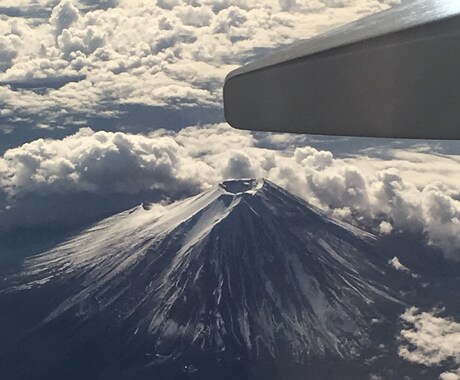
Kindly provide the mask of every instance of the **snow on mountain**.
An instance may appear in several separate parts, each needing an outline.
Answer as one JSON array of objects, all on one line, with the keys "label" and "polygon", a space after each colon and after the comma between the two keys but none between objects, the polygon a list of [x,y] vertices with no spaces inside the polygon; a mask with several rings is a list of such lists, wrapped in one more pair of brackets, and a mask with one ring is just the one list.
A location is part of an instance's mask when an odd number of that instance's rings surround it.
[{"label": "snow on mountain", "polygon": [[383,317],[384,305],[398,303],[384,273],[387,263],[371,252],[374,236],[349,225],[332,219],[299,198],[266,180],[247,179],[226,181],[199,195],[164,207],[156,206],[149,209],[139,206],[106,219],[50,251],[28,259],[19,273],[4,281],[0,295],[24,294],[38,289],[44,294],[52,294],[40,326],[67,319],[88,323],[95,318],[101,318],[131,337],[126,343],[126,350],[148,347],[152,363],[177,358],[192,349],[204,352],[224,353],[231,351],[247,357],[256,357],[264,351],[275,358],[281,346],[288,344],[293,358],[301,363],[310,357],[331,354],[340,357],[353,357],[369,344],[372,322]]}]

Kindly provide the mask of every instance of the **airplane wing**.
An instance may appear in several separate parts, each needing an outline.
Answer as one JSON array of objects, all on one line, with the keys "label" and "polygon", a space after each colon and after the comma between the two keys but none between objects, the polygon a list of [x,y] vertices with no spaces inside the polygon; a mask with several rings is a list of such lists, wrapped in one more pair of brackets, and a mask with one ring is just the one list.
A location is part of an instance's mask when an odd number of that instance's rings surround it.
[{"label": "airplane wing", "polygon": [[235,70],[227,76],[224,86],[224,108],[226,120],[235,128],[250,130],[328,135],[431,139],[460,139],[460,0],[414,0],[368,17],[297,44]]}]

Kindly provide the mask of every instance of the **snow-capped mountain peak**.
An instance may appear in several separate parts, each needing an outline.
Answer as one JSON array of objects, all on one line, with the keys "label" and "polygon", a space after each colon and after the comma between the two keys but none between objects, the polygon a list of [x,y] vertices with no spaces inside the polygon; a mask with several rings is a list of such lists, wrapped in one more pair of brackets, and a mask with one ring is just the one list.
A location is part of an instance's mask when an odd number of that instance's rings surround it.
[{"label": "snow-capped mountain peak", "polygon": [[222,189],[229,193],[234,194],[243,194],[241,193],[253,194],[260,190],[265,186],[265,187],[269,186],[269,182],[264,179],[245,179],[241,180],[229,180],[225,181],[218,185]]},{"label": "snow-capped mountain peak", "polygon": [[380,304],[397,302],[386,283],[380,260],[372,254],[372,235],[330,218],[304,201],[264,179],[227,180],[198,195],[168,206],[137,207],[108,218],[50,251],[27,260],[22,271],[4,292],[9,293],[31,291],[62,293],[41,323],[46,325],[65,318],[86,321],[100,319],[124,331],[130,331],[138,341],[132,344],[132,351],[142,347],[152,353],[153,361],[179,357],[192,350],[224,354],[231,351],[247,357],[256,357],[264,351],[275,357],[280,346],[288,342],[297,361],[305,361],[311,356],[333,355],[352,356],[368,343],[371,321],[381,316]]}]

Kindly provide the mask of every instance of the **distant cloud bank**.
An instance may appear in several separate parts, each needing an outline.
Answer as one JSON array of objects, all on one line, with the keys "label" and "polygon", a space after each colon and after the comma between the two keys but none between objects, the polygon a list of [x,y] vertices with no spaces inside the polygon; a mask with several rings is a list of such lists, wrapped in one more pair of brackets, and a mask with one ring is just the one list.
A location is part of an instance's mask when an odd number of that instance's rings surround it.
[{"label": "distant cloud bank", "polygon": [[[18,200],[25,194],[35,193],[46,194],[85,191],[109,196],[116,193],[135,194],[154,189],[171,196],[175,193],[192,194],[209,187],[226,178],[265,177],[284,187],[336,217],[381,234],[397,233],[401,231],[426,235],[430,243],[441,247],[449,258],[460,260],[460,180],[458,176],[459,156],[433,155],[412,150],[389,150],[385,159],[362,154],[346,158],[335,157],[331,152],[305,145],[305,137],[289,135],[257,134],[235,130],[224,124],[184,128],[178,132],[159,130],[146,135],[140,135],[118,132],[93,131],[87,127],[64,139],[40,139],[7,151],[0,158],[0,186],[7,200]],[[437,172],[432,166],[440,167]]]}]

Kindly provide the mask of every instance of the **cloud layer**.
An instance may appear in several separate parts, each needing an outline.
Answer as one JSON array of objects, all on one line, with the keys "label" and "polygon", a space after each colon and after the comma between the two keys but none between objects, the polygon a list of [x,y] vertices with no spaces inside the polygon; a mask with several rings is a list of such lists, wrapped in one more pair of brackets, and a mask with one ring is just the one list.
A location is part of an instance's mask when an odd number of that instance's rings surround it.
[{"label": "cloud layer", "polygon": [[[58,113],[92,113],[104,110],[116,111],[117,105],[128,104],[175,107],[206,106],[221,107],[221,89],[224,77],[230,70],[265,51],[300,39],[307,38],[320,32],[386,8],[396,1],[372,0],[311,1],[235,0],[161,0],[155,1],[127,0],[112,0],[104,1],[80,0],[42,1],[35,4],[33,10],[35,17],[29,17],[26,4],[6,1],[5,9],[21,9],[25,17],[0,17],[0,75],[0,82],[13,84],[0,86],[0,107],[15,113],[52,113],[54,118]],[[35,85],[43,90],[29,89]]]},{"label": "cloud layer", "polygon": [[[449,258],[460,260],[460,181],[458,177],[459,156],[432,155],[414,150],[397,150],[387,152],[388,158],[367,157],[336,157],[330,152],[305,145],[305,138],[288,135],[253,134],[232,129],[225,124],[191,127],[176,132],[159,130],[147,135],[140,135],[118,132],[95,132],[88,128],[83,128],[75,134],[61,139],[40,139],[7,151],[0,158],[0,186],[5,196],[11,201],[29,193],[49,194],[82,191],[105,195],[117,193],[136,194],[156,189],[171,197],[174,193],[193,194],[227,178],[265,177],[295,193],[334,216],[384,235],[401,232],[425,235],[431,244],[441,247]],[[411,179],[418,171],[435,162],[449,172],[450,182],[440,182],[436,172],[426,174],[415,183]],[[394,156],[405,156],[394,164]],[[270,138],[276,143],[270,145]]]},{"label": "cloud layer", "polygon": [[429,366],[438,365],[446,362],[450,360],[452,364],[452,370],[442,373],[439,378],[442,380],[460,380],[460,324],[450,319],[441,317],[435,312],[421,312],[415,308],[410,308],[402,315],[402,319],[407,325],[407,329],[401,330],[401,338],[403,343],[400,347],[399,351],[399,355],[403,358],[409,361]]}]

